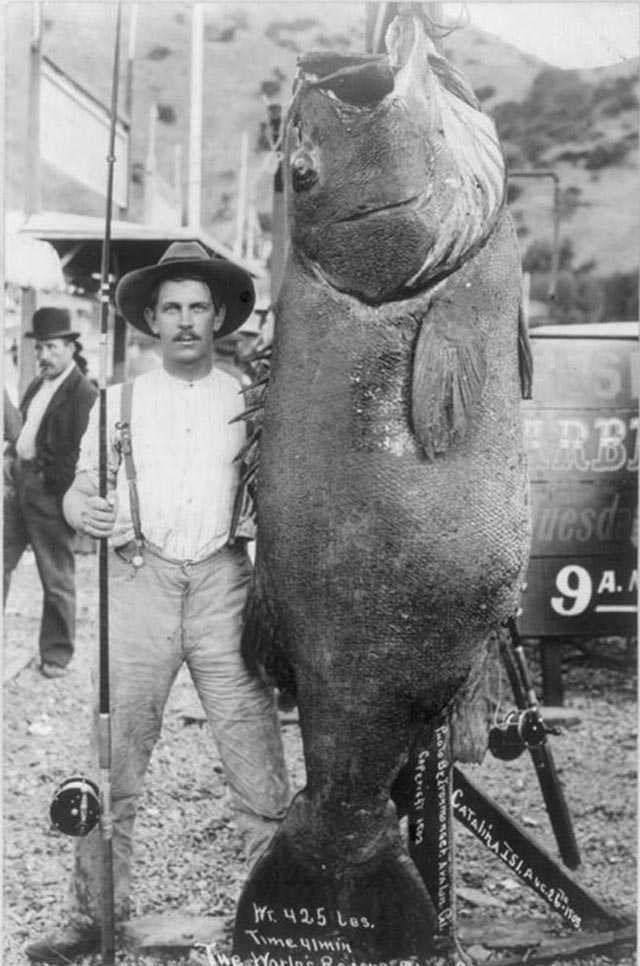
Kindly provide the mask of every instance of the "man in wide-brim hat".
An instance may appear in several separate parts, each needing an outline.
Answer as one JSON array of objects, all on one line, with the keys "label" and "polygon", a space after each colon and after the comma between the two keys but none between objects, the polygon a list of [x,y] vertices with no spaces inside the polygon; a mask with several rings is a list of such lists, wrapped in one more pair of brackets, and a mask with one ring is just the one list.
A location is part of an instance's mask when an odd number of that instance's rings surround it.
[{"label": "man in wide-brim hat", "polygon": [[73,480],[81,438],[87,426],[90,411],[97,394],[96,388],[85,376],[86,364],[80,352],[79,332],[73,329],[69,309],[44,305],[33,314],[32,330],[24,335],[35,342],[35,354],[40,373],[28,386],[20,403],[21,429],[5,456],[4,523],[3,541],[4,599],[6,604],[12,574],[28,545],[32,547],[43,589],[43,604],[39,638],[39,668],[44,677],[55,678],[64,674],[74,653],[76,608],[74,534],[62,514],[62,497]]},{"label": "man in wide-brim hat", "polygon": [[[113,838],[116,919],[128,917],[133,821],[150,756],[160,733],[162,715],[172,684],[183,662],[187,664],[214,735],[248,861],[252,861],[268,842],[285,812],[290,795],[273,691],[247,673],[240,652],[242,616],[251,574],[245,539],[250,533],[242,520],[232,543],[230,529],[238,481],[234,458],[245,442],[243,421],[230,422],[244,410],[237,380],[214,367],[214,338],[241,325],[254,307],[254,287],[249,273],[230,261],[211,257],[198,243],[172,243],[156,265],[126,274],[116,287],[115,304],[131,325],[159,339],[162,365],[133,379],[130,397],[119,385],[108,389],[107,408],[109,500],[97,496],[97,411],[93,414],[83,442],[75,481],[63,501],[68,522],[79,532],[111,541],[109,598],[111,689]],[[101,875],[99,831],[77,840],[71,920],[62,932],[26,948],[33,961],[70,960],[99,947]]]}]

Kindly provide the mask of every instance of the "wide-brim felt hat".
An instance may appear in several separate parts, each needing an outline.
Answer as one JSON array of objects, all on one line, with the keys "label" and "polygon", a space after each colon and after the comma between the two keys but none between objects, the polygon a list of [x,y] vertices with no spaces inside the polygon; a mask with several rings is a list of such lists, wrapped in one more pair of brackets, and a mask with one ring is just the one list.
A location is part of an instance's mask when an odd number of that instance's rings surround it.
[{"label": "wide-brim felt hat", "polygon": [[255,288],[250,274],[243,268],[230,260],[220,257],[211,257],[200,243],[193,241],[182,242],[178,241],[172,243],[155,265],[131,271],[121,278],[115,290],[115,302],[119,311],[129,323],[147,335],[155,336],[145,320],[144,313],[149,304],[149,297],[154,287],[163,281],[178,276],[199,278],[210,286],[215,301],[226,305],[226,312],[223,324],[216,334],[216,338],[227,334],[238,328],[251,314],[255,301]]},{"label": "wide-brim felt hat", "polygon": [[76,339],[80,338],[80,333],[71,329],[71,315],[68,309],[57,307],[41,307],[35,311],[32,320],[32,331],[24,333],[26,338],[32,338],[38,341],[45,341],[57,338],[65,338]]}]

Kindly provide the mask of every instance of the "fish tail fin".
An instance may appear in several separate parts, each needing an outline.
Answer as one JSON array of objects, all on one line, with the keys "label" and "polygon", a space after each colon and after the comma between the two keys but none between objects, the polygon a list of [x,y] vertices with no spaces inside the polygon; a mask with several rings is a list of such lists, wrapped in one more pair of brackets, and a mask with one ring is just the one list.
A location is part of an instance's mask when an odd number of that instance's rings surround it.
[{"label": "fish tail fin", "polygon": [[234,954],[246,959],[268,962],[285,951],[309,966],[323,966],[330,954],[337,961],[362,961],[377,962],[413,956],[425,957],[434,954],[435,913],[426,889],[414,865],[399,843],[390,844],[365,862],[333,872],[319,856],[302,853],[281,828],[252,870],[239,900],[234,927]]}]

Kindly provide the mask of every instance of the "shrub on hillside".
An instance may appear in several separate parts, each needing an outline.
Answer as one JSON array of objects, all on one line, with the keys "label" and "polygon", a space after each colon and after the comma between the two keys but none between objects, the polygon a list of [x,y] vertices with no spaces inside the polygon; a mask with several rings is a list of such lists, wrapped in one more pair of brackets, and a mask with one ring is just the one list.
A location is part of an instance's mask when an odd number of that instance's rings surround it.
[{"label": "shrub on hillside", "polygon": [[550,318],[558,324],[580,324],[601,322],[604,317],[604,287],[601,280],[594,275],[576,273],[566,269],[557,275],[554,298],[549,299],[549,289],[550,277],[548,272],[532,274],[530,294],[532,300],[547,302]]},{"label": "shrub on hillside", "polygon": [[594,87],[592,98],[593,105],[601,107],[603,115],[614,116],[625,110],[637,110],[638,104],[638,99],[635,88],[637,81],[635,76],[623,76],[612,79],[602,81]]},{"label": "shrub on hillside", "polygon": [[248,29],[249,22],[246,10],[236,6],[235,9],[227,11],[222,18],[216,21],[205,24],[205,38],[207,42],[227,43],[234,40],[237,32]]},{"label": "shrub on hillside", "polygon": [[616,141],[607,141],[597,144],[589,153],[585,162],[585,168],[588,170],[597,170],[612,165],[619,164],[629,152],[631,145],[623,139]]},{"label": "shrub on hillside", "polygon": [[553,139],[543,130],[530,129],[522,134],[520,141],[523,151],[528,161],[535,166],[542,160],[543,156],[554,144]]},{"label": "shrub on hillside", "polygon": [[205,28],[205,40],[210,43],[229,43],[234,40],[238,29],[236,24],[229,23],[222,25],[208,24]]},{"label": "shrub on hillside", "polygon": [[583,149],[581,150],[565,150],[555,156],[555,161],[563,161],[571,163],[576,163],[585,161],[588,157],[590,153],[590,149]]},{"label": "shrub on hillside", "polygon": [[350,38],[342,33],[330,34],[318,33],[314,39],[314,43],[317,47],[335,51],[343,51],[348,49],[351,44]]},{"label": "shrub on hillside", "polygon": [[580,198],[582,191],[579,187],[571,186],[559,192],[559,210],[560,218],[564,220],[571,218],[575,213],[576,209],[582,204]]},{"label": "shrub on hillside", "polygon": [[638,294],[639,290],[639,277],[637,272],[618,272],[604,278],[605,308],[605,319],[615,321],[636,320],[640,319]]},{"label": "shrub on hillside", "polygon": [[511,204],[514,202],[522,195],[523,189],[521,186],[510,182],[507,188],[507,202]]},{"label": "shrub on hillside", "polygon": [[551,117],[576,118],[589,116],[592,102],[592,86],[583,82],[576,71],[550,67],[544,69],[537,74],[533,81],[527,102],[530,114],[545,115]]},{"label": "shrub on hillside", "polygon": [[321,26],[315,18],[298,18],[290,21],[277,20],[270,23],[266,28],[265,35],[276,44],[286,49],[291,49],[295,51],[300,51],[301,49],[297,42],[292,38],[283,35],[287,34],[304,32],[314,27]]},{"label": "shrub on hillside", "polygon": [[[555,296],[549,303],[549,312],[554,321],[562,324],[593,323],[605,321],[634,321],[639,318],[638,291],[638,272],[615,273],[609,276],[599,277],[594,273],[595,263],[591,262],[588,267],[580,271],[563,270],[558,274]],[[541,301],[548,301],[550,273],[546,270],[531,273],[531,299]]]},{"label": "shrub on hillside", "polygon": [[491,85],[485,85],[478,87],[475,91],[476,95],[479,101],[484,101],[492,97],[496,92],[496,88]]},{"label": "shrub on hillside", "polygon": [[164,45],[157,45],[147,52],[147,59],[155,61],[161,61],[167,58],[171,53],[171,49]]},{"label": "shrub on hillside", "polygon": [[[537,240],[530,243],[523,256],[523,270],[532,273],[545,273],[551,270],[553,255],[553,244],[545,240]],[[558,251],[558,266],[560,270],[566,270],[571,267],[574,257],[574,250],[573,243],[570,238],[566,237],[560,243]]]},{"label": "shrub on hillside", "polygon": [[157,106],[157,117],[159,122],[166,124],[175,124],[176,120],[176,113],[174,108],[168,104],[159,103]]},{"label": "shrub on hillside", "polygon": [[582,81],[578,72],[547,68],[537,74],[526,98],[521,103],[509,101],[496,105],[492,110],[500,138],[519,144],[527,161],[533,164],[541,162],[545,153],[559,143],[570,141],[580,142],[589,137],[592,119],[592,86]]}]

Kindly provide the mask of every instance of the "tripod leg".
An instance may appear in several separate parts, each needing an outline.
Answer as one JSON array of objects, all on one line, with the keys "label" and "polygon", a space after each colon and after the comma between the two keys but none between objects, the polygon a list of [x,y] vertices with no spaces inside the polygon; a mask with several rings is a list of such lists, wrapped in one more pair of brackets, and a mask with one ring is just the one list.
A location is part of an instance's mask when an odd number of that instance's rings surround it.
[{"label": "tripod leg", "polygon": [[511,685],[516,705],[521,710],[527,710],[534,715],[539,726],[535,729],[536,741],[526,744],[532,759],[561,857],[567,868],[576,869],[580,864],[580,855],[562,785],[558,776],[534,689],[530,676],[523,646],[518,633],[515,620],[511,619],[507,626],[512,641],[508,642],[501,636],[501,654]]}]

